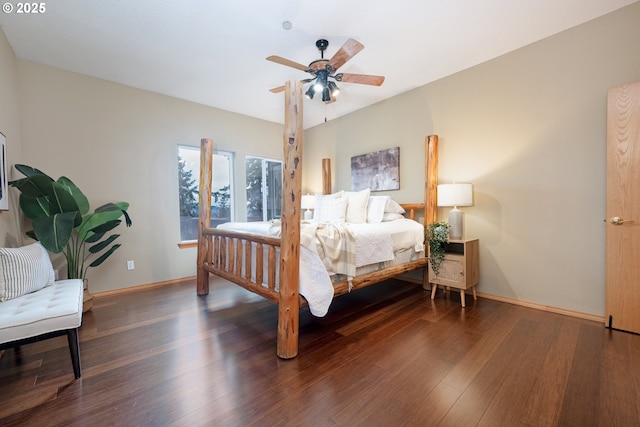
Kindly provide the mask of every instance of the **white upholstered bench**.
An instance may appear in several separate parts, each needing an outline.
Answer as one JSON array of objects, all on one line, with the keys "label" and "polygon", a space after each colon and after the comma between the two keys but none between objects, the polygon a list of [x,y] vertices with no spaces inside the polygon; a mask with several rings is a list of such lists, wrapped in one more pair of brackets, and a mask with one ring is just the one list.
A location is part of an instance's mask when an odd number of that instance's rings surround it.
[{"label": "white upholstered bench", "polygon": [[[78,329],[82,322],[83,282],[79,279],[54,281],[50,278],[45,278],[46,285],[34,291],[0,301],[0,350],[12,348],[38,341],[63,335],[67,335],[75,379],[81,377],[81,370],[78,333]],[[42,270],[41,276],[54,274],[46,269],[50,268],[50,261],[45,250],[39,245],[28,249],[40,258],[46,255],[46,259],[29,259],[29,254],[18,253],[23,259],[15,263],[15,253],[23,248],[8,250],[4,248],[0,249],[0,285],[7,291],[11,281],[15,282],[14,271],[9,271],[22,268],[23,271]],[[6,252],[13,259],[7,260]],[[36,265],[43,260],[44,266]]]},{"label": "white upholstered bench", "polygon": [[75,379],[79,378],[81,374],[78,333],[77,332],[82,320],[83,284],[82,280],[74,279],[58,281],[37,291],[11,300],[0,302],[0,349],[6,349],[41,340],[63,335],[67,335]]}]

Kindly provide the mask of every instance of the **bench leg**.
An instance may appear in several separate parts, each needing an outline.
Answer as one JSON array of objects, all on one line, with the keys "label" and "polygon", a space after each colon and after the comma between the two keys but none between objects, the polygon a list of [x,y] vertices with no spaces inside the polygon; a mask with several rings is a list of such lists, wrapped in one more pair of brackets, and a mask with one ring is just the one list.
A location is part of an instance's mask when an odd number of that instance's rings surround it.
[{"label": "bench leg", "polygon": [[77,328],[67,330],[67,335],[70,352],[73,368],[75,378],[77,379],[81,377],[81,370],[79,342],[78,336],[78,332]]}]

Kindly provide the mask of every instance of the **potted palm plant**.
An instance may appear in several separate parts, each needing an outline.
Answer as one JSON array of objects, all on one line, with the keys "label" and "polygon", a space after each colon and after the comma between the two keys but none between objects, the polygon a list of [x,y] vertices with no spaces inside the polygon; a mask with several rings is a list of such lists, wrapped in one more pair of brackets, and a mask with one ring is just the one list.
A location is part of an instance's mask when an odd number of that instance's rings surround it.
[{"label": "potted palm plant", "polygon": [[63,253],[67,263],[67,278],[72,279],[81,279],[85,281],[85,312],[92,307],[92,299],[86,284],[87,269],[99,266],[116,251],[121,244],[113,244],[120,234],[107,234],[122,222],[120,217],[124,217],[126,226],[130,227],[132,223],[127,211],[129,206],[128,202],[107,203],[90,212],[89,201],[79,188],[68,178],[62,176],[56,180],[39,170],[26,165],[18,164],[14,167],[26,177],[8,183],[20,191],[20,206],[25,216],[31,220],[33,228],[25,233],[30,237],[39,241],[51,253]]},{"label": "potted palm plant", "polygon": [[449,224],[445,222],[436,222],[428,225],[425,231],[425,235],[429,248],[429,260],[432,269],[435,275],[438,276],[442,262],[445,256],[445,251],[444,244],[448,242],[449,238]]}]

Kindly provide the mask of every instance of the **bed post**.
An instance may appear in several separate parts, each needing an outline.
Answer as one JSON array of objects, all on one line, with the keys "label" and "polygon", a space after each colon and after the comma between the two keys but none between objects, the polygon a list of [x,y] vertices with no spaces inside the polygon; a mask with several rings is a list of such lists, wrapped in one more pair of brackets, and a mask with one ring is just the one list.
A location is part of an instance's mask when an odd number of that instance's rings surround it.
[{"label": "bed post", "polygon": [[[437,222],[437,194],[438,172],[438,135],[428,135],[425,139],[425,176],[424,199],[424,227],[431,223]],[[429,277],[429,266],[424,267],[423,276],[423,289],[430,290]],[[426,256],[428,256],[428,245],[426,249]]]},{"label": "bed post", "polygon": [[205,238],[203,235],[204,228],[210,227],[210,218],[212,169],[213,141],[210,139],[201,139],[200,166],[199,191],[199,209],[198,232],[197,261],[197,274],[196,279],[198,295],[207,295],[209,292],[209,273],[204,267],[205,262],[209,261],[211,257],[210,252],[209,238]]},{"label": "bed post", "polygon": [[303,126],[302,95],[302,82],[293,80],[287,82],[285,86],[285,114],[283,139],[284,161],[282,200],[281,240],[280,255],[280,280],[279,289],[277,354],[280,358],[287,359],[296,357],[298,353],[299,325],[299,268],[300,246],[300,223]]},{"label": "bed post", "polygon": [[332,190],[331,166],[331,158],[322,158],[322,176],[323,194],[327,195],[331,194]]},{"label": "bed post", "polygon": [[424,210],[424,226],[437,221],[437,194],[438,172],[438,135],[428,135],[425,139],[425,167]]}]

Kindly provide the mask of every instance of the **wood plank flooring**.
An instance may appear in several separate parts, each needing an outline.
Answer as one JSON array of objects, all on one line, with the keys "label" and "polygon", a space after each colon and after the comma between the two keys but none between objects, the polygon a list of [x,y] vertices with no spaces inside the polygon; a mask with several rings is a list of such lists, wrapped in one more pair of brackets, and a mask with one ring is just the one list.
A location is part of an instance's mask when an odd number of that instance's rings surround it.
[{"label": "wood plank flooring", "polygon": [[435,301],[418,285],[391,280],[336,299],[326,318],[313,318],[305,308],[301,313],[300,356],[288,361],[276,357],[277,306],[223,280],[214,277],[208,297],[197,297],[194,282],[96,298],[93,310],[85,314],[80,332],[82,379],[74,380],[65,336],[21,347],[19,351],[7,350],[0,358],[0,426],[501,426],[640,426],[640,336],[606,329],[602,324],[485,299],[471,300],[463,310],[456,292],[440,293]]}]

